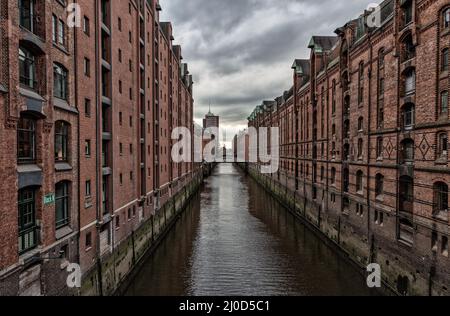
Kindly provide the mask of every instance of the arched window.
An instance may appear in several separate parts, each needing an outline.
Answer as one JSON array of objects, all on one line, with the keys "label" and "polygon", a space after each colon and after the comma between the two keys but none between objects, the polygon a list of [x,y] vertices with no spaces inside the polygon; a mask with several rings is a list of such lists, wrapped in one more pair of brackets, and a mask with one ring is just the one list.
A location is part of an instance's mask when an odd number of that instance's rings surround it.
[{"label": "arched window", "polygon": [[55,97],[60,99],[67,100],[68,98],[68,73],[66,69],[62,66],[58,64],[54,64],[54,95]]},{"label": "arched window", "polygon": [[444,91],[442,92],[441,93],[440,110],[440,114],[443,115],[448,114],[448,91]]},{"label": "arched window", "polygon": [[437,144],[436,148],[437,152],[437,159],[443,159],[447,160],[448,156],[448,137],[447,132],[442,132],[437,134]]},{"label": "arched window", "polygon": [[433,211],[435,215],[437,215],[443,212],[448,212],[448,205],[449,200],[448,195],[448,185],[442,182],[438,182],[433,185],[433,198],[434,196]]},{"label": "arched window", "polygon": [[19,69],[20,83],[25,86],[31,89],[36,89],[37,83],[36,77],[36,73],[35,56],[27,49],[21,46],[20,45],[19,52]]},{"label": "arched window", "polygon": [[55,200],[56,222],[56,230],[66,226],[70,224],[70,182],[66,181],[63,181],[56,184],[55,189]]},{"label": "arched window", "polygon": [[415,152],[415,148],[414,141],[411,139],[406,139],[401,142],[401,163],[412,163],[414,160]]},{"label": "arched window", "polygon": [[414,125],[415,121],[415,108],[414,104],[410,103],[407,104],[402,107],[402,114],[403,128],[408,129],[406,128],[410,128]]},{"label": "arched window", "polygon": [[377,174],[376,177],[376,182],[375,193],[377,198],[379,198],[383,196],[384,192],[384,176],[381,174]]},{"label": "arched window", "polygon": [[30,117],[24,116],[26,117],[21,117],[18,123],[17,138],[18,136],[18,152],[17,150],[18,158],[18,163],[34,163],[36,159],[36,121]]},{"label": "arched window", "polygon": [[360,169],[357,173],[356,178],[356,190],[358,193],[362,193],[363,191],[363,173]]},{"label": "arched window", "polygon": [[37,240],[36,209],[36,192],[35,188],[28,187],[23,189],[19,190],[18,195],[18,215],[19,253],[22,254],[36,247],[37,245]]},{"label": "arched window", "polygon": [[66,162],[68,161],[69,139],[69,124],[63,121],[57,121],[55,124],[55,161],[58,162]]},{"label": "arched window", "polygon": [[406,97],[408,95],[414,94],[416,86],[416,81],[415,70],[414,68],[410,68],[406,70],[404,74],[404,89]]}]

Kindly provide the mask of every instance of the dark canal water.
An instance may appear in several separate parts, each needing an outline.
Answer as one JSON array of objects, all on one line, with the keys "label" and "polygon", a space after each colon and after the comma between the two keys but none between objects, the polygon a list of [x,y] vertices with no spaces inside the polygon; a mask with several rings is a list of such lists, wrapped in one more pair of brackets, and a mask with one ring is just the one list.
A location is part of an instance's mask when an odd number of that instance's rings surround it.
[{"label": "dark canal water", "polygon": [[292,295],[308,296],[313,295],[367,295],[374,294],[366,287],[364,278],[346,261],[326,245],[282,207],[251,179],[243,174],[235,165],[219,165],[212,176],[206,182],[203,190],[191,203],[190,207],[154,254],[144,265],[138,276],[132,283],[126,294],[131,295],[157,296],[214,295],[238,296],[245,295],[253,296]]}]

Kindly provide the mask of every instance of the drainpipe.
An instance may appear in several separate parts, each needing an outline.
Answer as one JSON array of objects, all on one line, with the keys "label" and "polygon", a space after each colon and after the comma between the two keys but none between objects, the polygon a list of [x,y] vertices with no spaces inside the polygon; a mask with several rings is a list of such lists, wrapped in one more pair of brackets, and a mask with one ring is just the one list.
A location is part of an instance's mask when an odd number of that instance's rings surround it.
[{"label": "drainpipe", "polygon": [[[99,137],[99,128],[100,124],[99,119],[99,88],[98,84],[99,76],[99,62],[96,63],[95,71],[96,85],[95,83],[96,107],[96,132],[97,136],[96,149],[96,186],[97,190],[96,194],[97,214],[97,223],[99,223],[101,215],[99,193],[101,192],[99,174],[100,170],[99,159],[99,154],[100,154],[98,141]],[[102,271],[100,253],[101,250],[100,245],[100,225],[97,224],[97,258],[98,284],[99,296],[103,296],[103,292]],[[99,0],[95,0],[94,17],[95,15],[95,53],[96,59],[98,62],[99,53],[99,49],[98,45],[99,35],[98,28],[100,28],[98,14],[99,16]]]},{"label": "drainpipe", "polygon": [[[81,198],[81,194],[80,159],[81,156],[80,151],[81,146],[80,143],[80,115],[78,112],[77,121],[77,150],[78,154],[77,165],[78,170],[77,174],[78,190],[78,214],[77,218],[78,232],[78,253],[77,255],[78,259],[78,263],[80,263],[80,248],[81,226],[81,222],[80,218],[81,210],[81,203],[80,205]],[[75,88],[74,86],[75,92],[75,104],[76,108],[79,108],[78,85],[78,80],[77,82],[78,74],[78,69],[77,64],[78,60],[77,47],[77,28],[75,27],[73,32],[74,40],[74,74],[75,78],[74,82]],[[77,3],[77,0],[74,0],[74,3]]]},{"label": "drainpipe", "polygon": [[375,258],[375,237],[371,238],[371,220],[370,211],[371,207],[370,194],[370,181],[371,159],[370,155],[371,151],[371,127],[372,91],[372,65],[373,53],[372,34],[369,30],[368,35],[368,41],[370,49],[369,52],[369,69],[368,78],[369,82],[368,97],[368,114],[367,133],[368,137],[367,146],[367,185],[366,183],[367,191],[367,204],[368,208],[367,217],[367,239],[370,244],[370,253],[369,260],[372,262]]}]

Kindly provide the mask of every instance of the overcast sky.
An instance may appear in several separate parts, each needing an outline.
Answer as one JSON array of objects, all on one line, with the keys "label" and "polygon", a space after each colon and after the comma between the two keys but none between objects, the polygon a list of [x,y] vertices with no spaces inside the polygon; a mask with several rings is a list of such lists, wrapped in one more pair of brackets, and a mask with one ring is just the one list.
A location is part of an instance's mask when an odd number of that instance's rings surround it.
[{"label": "overcast sky", "polygon": [[212,105],[212,113],[221,116],[221,126],[235,129],[246,125],[248,117],[255,107],[265,99],[271,100],[280,95],[292,85],[292,72],[290,68],[295,58],[309,58],[308,43],[312,35],[334,35],[333,31],[361,13],[373,0],[228,0],[159,0],[162,7],[161,21],[172,21],[174,29],[175,43],[182,45],[184,61],[189,63],[194,79],[195,117],[198,124],[208,111],[209,101]]}]

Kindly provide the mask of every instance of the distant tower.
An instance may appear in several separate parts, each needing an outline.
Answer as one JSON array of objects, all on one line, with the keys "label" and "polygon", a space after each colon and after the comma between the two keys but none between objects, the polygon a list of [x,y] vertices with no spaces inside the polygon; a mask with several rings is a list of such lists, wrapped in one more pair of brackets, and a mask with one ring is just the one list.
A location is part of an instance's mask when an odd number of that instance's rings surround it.
[{"label": "distant tower", "polygon": [[209,112],[208,112],[203,120],[203,127],[204,129],[216,127],[217,128],[219,128],[219,124],[220,120],[219,116],[215,116],[211,111],[211,104],[209,107]]}]

